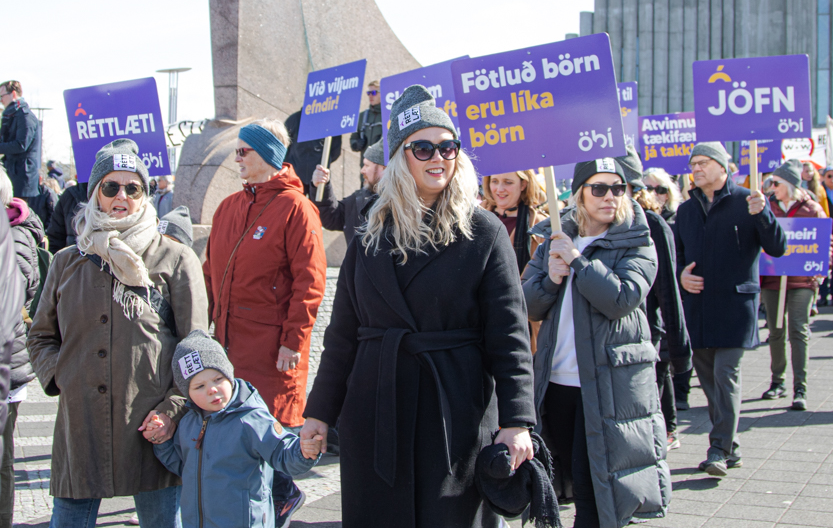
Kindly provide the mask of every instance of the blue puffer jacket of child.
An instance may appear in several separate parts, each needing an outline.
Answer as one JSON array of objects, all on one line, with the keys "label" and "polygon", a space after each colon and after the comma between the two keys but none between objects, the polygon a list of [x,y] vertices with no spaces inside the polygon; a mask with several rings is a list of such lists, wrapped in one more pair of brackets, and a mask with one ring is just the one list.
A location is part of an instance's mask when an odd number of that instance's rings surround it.
[{"label": "blue puffer jacket of child", "polygon": [[207,416],[201,449],[196,449],[196,442],[203,426],[203,413],[193,402],[188,401],[189,412],[181,419],[173,438],[162,444],[153,446],[156,456],[170,471],[182,477],[181,515],[183,527],[226,528],[274,528],[274,509],[271,495],[273,469],[291,475],[303,474],[315,465],[316,460],[304,458],[301,453],[299,437],[283,430],[279,435],[274,425],[276,421],[254,387],[244,380],[236,379],[231,401],[225,408]]}]

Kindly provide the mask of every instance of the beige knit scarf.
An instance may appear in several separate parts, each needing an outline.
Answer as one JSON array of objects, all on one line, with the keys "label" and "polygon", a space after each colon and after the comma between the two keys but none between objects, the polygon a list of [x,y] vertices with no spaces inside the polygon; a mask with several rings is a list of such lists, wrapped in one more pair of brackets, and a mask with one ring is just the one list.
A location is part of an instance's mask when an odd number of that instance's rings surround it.
[{"label": "beige knit scarf", "polygon": [[78,219],[76,226],[78,234],[77,245],[81,253],[96,253],[107,264],[115,277],[112,297],[122,306],[125,317],[131,319],[142,314],[144,309],[144,301],[124,286],[153,287],[148,271],[141,257],[157,235],[157,219],[155,210],[147,201],[138,212],[121,219],[115,219],[102,212],[96,207],[87,207],[82,218]]}]

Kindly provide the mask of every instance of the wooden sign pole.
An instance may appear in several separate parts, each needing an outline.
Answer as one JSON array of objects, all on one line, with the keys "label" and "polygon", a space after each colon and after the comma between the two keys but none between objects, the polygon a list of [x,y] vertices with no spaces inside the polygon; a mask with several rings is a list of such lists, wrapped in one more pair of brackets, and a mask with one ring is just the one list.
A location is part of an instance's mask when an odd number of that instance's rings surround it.
[{"label": "wooden sign pole", "polygon": [[760,176],[758,172],[758,157],[757,140],[751,140],[749,143],[750,176],[750,189],[753,193],[760,189]]},{"label": "wooden sign pole", "polygon": [[560,205],[555,184],[554,170],[552,166],[544,167],[544,174],[551,224],[552,233],[558,232],[562,230],[560,219]]},{"label": "wooden sign pole", "polygon": [[[326,169],[329,167],[329,155],[331,147],[332,137],[326,137],[324,140],[324,144],[322,152],[322,157],[320,165]],[[316,201],[320,203],[323,199],[324,193],[324,188],[326,184],[322,184],[317,187],[316,192]]]}]

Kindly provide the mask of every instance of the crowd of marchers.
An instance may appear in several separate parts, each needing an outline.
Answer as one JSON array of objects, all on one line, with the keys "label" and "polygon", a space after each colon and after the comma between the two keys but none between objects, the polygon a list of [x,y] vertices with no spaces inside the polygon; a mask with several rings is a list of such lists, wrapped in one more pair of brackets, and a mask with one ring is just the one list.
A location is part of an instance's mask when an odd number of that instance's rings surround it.
[{"label": "crowd of marchers", "polygon": [[[761,192],[740,179],[722,143],[699,143],[691,150],[689,175],[644,168],[632,147],[625,156],[578,162],[562,202],[548,204],[539,169],[479,176],[451,121],[424,86],[411,86],[393,103],[392,116],[417,107],[420,120],[391,124],[383,147],[379,82],[368,84],[369,104],[349,145],[361,158],[362,187],[341,200],[335,196],[328,169],[319,164],[324,141],[296,142],[300,112],[282,121],[263,118],[240,128],[234,154],[243,188],[218,205],[203,260],[192,250],[193,232],[187,207],[172,208],[173,180],[150,178],[134,141],[120,138],[99,150],[91,174],[64,180],[61,173],[43,175],[30,161],[40,158],[40,131],[16,81],[0,84],[0,154],[5,156],[0,192],[8,220],[0,220],[3,354],[9,370],[0,369],[0,422],[5,421],[0,489],[0,528],[11,525],[13,510],[13,430],[27,384],[36,378],[47,395],[59,397],[50,476],[53,528],[93,526],[102,498],[132,495],[141,526],[287,526],[306,498],[292,477],[307,472],[327,453],[340,455],[343,526],[505,526],[504,517],[522,516],[542,526],[561,526],[557,502],[575,502],[575,527],[620,528],[633,520],[665,517],[672,506],[668,451],[680,447],[676,412],[686,410],[693,372],[707,397],[712,430],[700,470],[719,478],[743,464],[738,430],[743,352],[759,345],[759,299],[766,311],[773,378],[765,400],[786,396],[787,336],[791,348],[794,410],[806,410],[809,319],[816,306],[829,304],[828,277],[790,277],[786,280],[786,326],[778,323],[780,279],[758,275],[759,253],[780,257],[788,246],[780,217],[827,217],[833,198],[833,171],[790,159],[765,177]],[[308,393],[311,334],[327,281],[323,229],[343,231],[347,244],[315,382]],[[341,138],[335,138],[329,160],[341,155]]]}]

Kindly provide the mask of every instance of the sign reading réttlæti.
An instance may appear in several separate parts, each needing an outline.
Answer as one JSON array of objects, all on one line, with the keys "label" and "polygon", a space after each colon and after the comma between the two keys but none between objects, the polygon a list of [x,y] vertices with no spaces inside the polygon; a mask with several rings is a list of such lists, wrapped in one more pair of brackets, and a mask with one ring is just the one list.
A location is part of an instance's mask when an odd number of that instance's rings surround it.
[{"label": "sign reading r\u00e9ttl\u00e6ti", "polygon": [[618,84],[619,99],[626,146],[632,146],[639,151],[639,123],[638,100],[638,82],[623,82]]},{"label": "sign reading r\u00e9ttl\u00e6ti", "polygon": [[[387,132],[390,126],[390,112],[393,104],[401,95],[407,87],[418,84],[425,86],[428,91],[435,99],[437,107],[445,111],[450,117],[459,135],[460,129],[454,90],[452,82],[451,65],[458,58],[448,61],[382,78],[380,82],[380,89],[382,97],[382,109],[383,136],[385,155],[385,161],[389,162],[387,136]],[[469,58],[465,56],[460,59]]]},{"label": "sign reading r\u00e9ttl\u00e6ti", "polygon": [[308,75],[298,134],[298,142],[320,139],[356,131],[358,124],[358,118],[364,90],[364,78],[367,59],[362,60],[312,72]]},{"label": "sign reading r\u00e9ttl\u00e6ti", "polygon": [[117,139],[126,138],[135,141],[139,148],[139,158],[147,168],[150,176],[162,176],[171,174],[167,153],[163,120],[161,115],[156,82],[153,77],[65,90],[64,98],[78,178],[78,182],[87,182],[96,158],[96,153],[105,145]]},{"label": "sign reading r\u00e9ttl\u00e6ti", "polygon": [[690,173],[689,162],[690,153],[697,140],[697,134],[695,128],[695,117],[693,112],[682,112],[669,114],[646,116],[639,116],[639,143],[644,168],[662,168],[671,175]]},{"label": "sign reading r\u00e9ttl\u00e6ti", "polygon": [[694,61],[693,67],[694,102],[699,141],[725,141],[798,138],[807,137],[811,130],[811,110],[809,60],[807,54],[782,56]]},{"label": "sign reading r\u00e9ttl\u00e6ti", "polygon": [[777,218],[785,233],[787,240],[787,251],[783,257],[775,258],[762,252],[759,261],[759,269],[760,275],[774,276],[814,276],[818,275],[827,276],[829,268],[829,255],[831,239],[831,218]]},{"label": "sign reading r\u00e9ttl\u00e6ti", "polygon": [[474,162],[480,174],[489,175],[544,166],[558,165],[626,154],[620,109],[608,35],[602,33],[493,55],[455,61],[451,68],[463,145],[475,155]]}]

